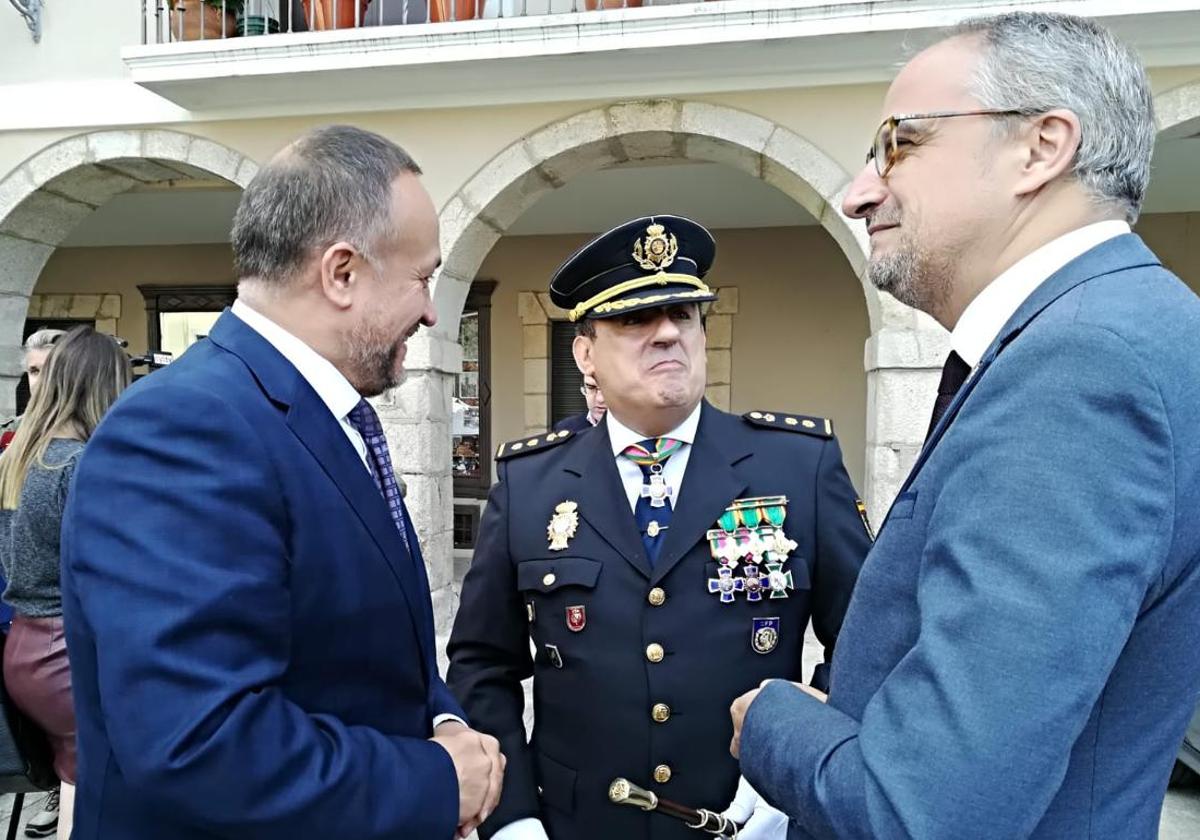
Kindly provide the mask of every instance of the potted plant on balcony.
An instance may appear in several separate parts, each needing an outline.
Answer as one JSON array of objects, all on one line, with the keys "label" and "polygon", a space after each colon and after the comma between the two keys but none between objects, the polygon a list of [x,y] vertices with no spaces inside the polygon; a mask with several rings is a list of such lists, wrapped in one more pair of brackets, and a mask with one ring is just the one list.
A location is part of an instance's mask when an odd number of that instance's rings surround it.
[{"label": "potted plant on balcony", "polygon": [[429,22],[448,22],[478,19],[481,15],[484,0],[429,0]]},{"label": "potted plant on balcony", "polygon": [[172,40],[190,41],[204,39],[219,39],[237,34],[236,15],[240,13],[244,0],[225,0],[224,5],[221,0],[168,0],[170,36]]},{"label": "potted plant on balcony", "polygon": [[637,8],[643,6],[643,0],[585,0],[585,6],[587,10],[601,10],[627,8]]},{"label": "potted plant on balcony", "polygon": [[[355,0],[337,0],[336,9],[334,0],[303,0],[304,13],[309,31],[355,28],[356,24]],[[357,23],[361,24],[364,19],[370,0],[358,0]]]}]

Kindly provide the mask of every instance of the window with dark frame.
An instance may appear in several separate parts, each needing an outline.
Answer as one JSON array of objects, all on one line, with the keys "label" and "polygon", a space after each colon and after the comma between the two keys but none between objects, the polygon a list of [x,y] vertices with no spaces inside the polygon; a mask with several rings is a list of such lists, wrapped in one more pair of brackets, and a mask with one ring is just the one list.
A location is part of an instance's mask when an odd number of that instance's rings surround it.
[{"label": "window with dark frame", "polygon": [[232,304],[236,297],[236,285],[166,285],[144,284],[137,287],[145,300],[147,316],[147,341],[150,352],[170,352],[177,358],[195,341],[206,336],[209,328],[224,309]]},{"label": "window with dark frame", "polygon": [[485,498],[491,485],[492,463],[490,423],[490,324],[491,298],[497,281],[476,279],[469,290],[459,328],[459,339],[463,352],[462,372],[456,376],[452,401],[452,472],[455,497]]},{"label": "window with dark frame", "polygon": [[585,413],[587,409],[586,400],[581,391],[583,380],[574,360],[572,347],[576,333],[576,325],[568,321],[552,321],[550,327],[550,369],[549,373],[550,407],[550,423],[551,427],[567,417]]}]

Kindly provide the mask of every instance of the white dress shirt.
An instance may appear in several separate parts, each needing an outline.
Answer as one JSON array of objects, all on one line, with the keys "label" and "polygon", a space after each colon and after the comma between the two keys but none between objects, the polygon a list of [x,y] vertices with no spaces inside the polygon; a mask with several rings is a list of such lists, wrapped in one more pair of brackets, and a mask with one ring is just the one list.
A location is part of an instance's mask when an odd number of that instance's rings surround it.
[{"label": "white dress shirt", "polygon": [[950,346],[973,369],[978,365],[986,351],[1009,320],[1034,291],[1048,278],[1068,263],[1105,241],[1130,232],[1129,224],[1119,220],[1109,220],[1084,226],[1055,239],[1019,260],[985,287],[966,308],[951,333]]},{"label": "white dress shirt", "polygon": [[[629,445],[642,442],[647,437],[622,424],[613,413],[611,407],[607,410],[607,423],[610,442],[621,480],[627,495],[631,511],[635,508],[644,480],[641,468],[631,460],[620,455]],[[688,417],[676,428],[662,436],[682,441],[683,445],[668,459],[662,473],[667,486],[673,489],[669,498],[672,509],[677,506],[679,494],[692,446],[695,441],[702,404],[698,403]],[[493,835],[493,840],[548,840],[548,836],[540,820],[533,818],[522,818],[503,827]]]},{"label": "white dress shirt", "polygon": [[[364,468],[370,471],[366,444],[360,433],[349,421],[349,414],[363,397],[333,364],[300,339],[239,299],[232,304],[231,312],[270,344],[293,365],[314,390],[336,419],[362,461]],[[454,714],[441,714],[434,717],[432,724],[434,728],[446,721],[466,723]]]},{"label": "white dress shirt", "polygon": [[[647,437],[624,425],[609,409],[607,423],[610,442],[620,476],[628,498],[631,511],[635,509],[644,481],[642,470],[635,462],[620,454],[629,446],[643,441]],[[672,507],[677,506],[681,485],[697,431],[702,404],[698,403],[688,417],[676,428],[661,436],[681,441],[683,444],[667,461],[661,473],[667,486],[673,489],[669,497]]]},{"label": "white dress shirt", "polygon": [[231,312],[261,336],[285,357],[309,384],[337,420],[368,471],[367,448],[362,436],[349,421],[349,415],[361,399],[361,395],[334,365],[301,340],[239,299],[232,304]]}]

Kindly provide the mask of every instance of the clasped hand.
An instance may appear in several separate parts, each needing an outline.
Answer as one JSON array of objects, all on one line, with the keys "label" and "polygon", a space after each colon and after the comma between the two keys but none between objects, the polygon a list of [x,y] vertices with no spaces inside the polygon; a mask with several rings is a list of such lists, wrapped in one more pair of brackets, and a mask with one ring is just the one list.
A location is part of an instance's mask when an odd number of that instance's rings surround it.
[{"label": "clasped hand", "polygon": [[[775,680],[764,680],[758,687],[747,692],[736,699],[731,706],[730,710],[733,723],[733,735],[730,748],[730,752],[734,758],[739,758],[741,733],[745,717],[751,705],[764,686]],[[801,683],[793,682],[792,685],[822,702],[826,702],[828,696],[823,692]]]},{"label": "clasped hand", "polygon": [[446,750],[452,759],[458,780],[460,804],[458,836],[465,839],[488,817],[498,804],[501,795],[506,758],[500,751],[498,742],[494,737],[473,730],[456,721],[447,721],[438,726],[432,739]]}]

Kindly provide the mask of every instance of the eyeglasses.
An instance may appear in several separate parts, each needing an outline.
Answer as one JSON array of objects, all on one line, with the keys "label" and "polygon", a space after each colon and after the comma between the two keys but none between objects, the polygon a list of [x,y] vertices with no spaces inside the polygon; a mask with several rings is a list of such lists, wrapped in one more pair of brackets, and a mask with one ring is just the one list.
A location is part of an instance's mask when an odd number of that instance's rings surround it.
[{"label": "eyeglasses", "polygon": [[593,385],[584,384],[580,386],[580,393],[586,397],[600,390],[597,385]]},{"label": "eyeglasses", "polygon": [[1028,115],[1029,111],[1017,109],[980,109],[963,111],[949,111],[896,115],[888,117],[880,126],[876,133],[871,147],[866,156],[866,162],[874,161],[877,173],[882,178],[887,176],[900,157],[899,149],[900,141],[897,135],[897,129],[901,123],[914,120],[937,119],[970,116],[1005,116]]}]

